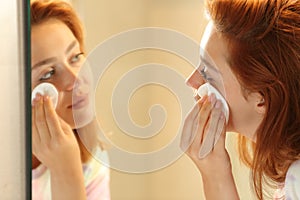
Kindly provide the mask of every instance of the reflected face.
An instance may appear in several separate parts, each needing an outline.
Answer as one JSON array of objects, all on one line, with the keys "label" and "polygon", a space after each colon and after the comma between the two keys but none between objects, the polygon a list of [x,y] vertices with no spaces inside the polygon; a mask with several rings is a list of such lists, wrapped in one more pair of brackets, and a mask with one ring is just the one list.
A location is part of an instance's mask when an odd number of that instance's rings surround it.
[{"label": "reflected face", "polygon": [[231,131],[240,133],[252,139],[255,139],[255,132],[262,119],[262,115],[256,111],[255,107],[256,103],[256,96],[251,94],[247,97],[247,101],[243,95],[241,87],[236,77],[231,70],[227,61],[229,57],[226,41],[222,37],[215,29],[213,23],[209,23],[202,38],[200,54],[201,60],[199,68],[194,71],[187,80],[187,84],[191,87],[196,90],[204,83],[209,82],[218,89],[225,98],[229,106],[230,114],[228,124],[225,131]]},{"label": "reflected face", "polygon": [[89,104],[89,96],[87,90],[82,91],[78,88],[85,88],[86,82],[78,78],[78,74],[85,59],[82,51],[81,52],[79,43],[69,28],[63,23],[57,20],[49,20],[43,23],[32,27],[31,38],[31,48],[32,52],[31,56],[32,70],[32,89],[41,83],[46,82],[53,84],[58,91],[58,103],[56,109],[57,114],[73,128],[75,128],[75,125],[73,117],[74,112],[84,115]]}]

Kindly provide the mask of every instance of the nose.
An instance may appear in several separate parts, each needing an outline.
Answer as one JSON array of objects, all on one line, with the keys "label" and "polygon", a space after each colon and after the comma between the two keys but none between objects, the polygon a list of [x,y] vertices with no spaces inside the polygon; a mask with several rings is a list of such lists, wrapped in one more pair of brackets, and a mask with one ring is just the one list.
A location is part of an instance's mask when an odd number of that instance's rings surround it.
[{"label": "nose", "polygon": [[201,75],[201,74],[198,69],[195,69],[192,73],[186,80],[186,84],[194,89],[198,89],[201,85],[205,83],[205,81]]},{"label": "nose", "polygon": [[63,88],[65,91],[69,91],[73,90],[75,82],[77,81],[78,77],[78,71],[79,73],[78,69],[67,65],[65,65],[63,75],[62,77],[63,81],[61,81],[65,84],[63,84]]}]

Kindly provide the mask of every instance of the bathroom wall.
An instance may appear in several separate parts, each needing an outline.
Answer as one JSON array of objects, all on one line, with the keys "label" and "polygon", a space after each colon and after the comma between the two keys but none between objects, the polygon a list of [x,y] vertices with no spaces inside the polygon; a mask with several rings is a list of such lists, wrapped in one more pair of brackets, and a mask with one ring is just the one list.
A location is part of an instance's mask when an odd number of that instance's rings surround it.
[{"label": "bathroom wall", "polygon": [[0,108],[0,124],[1,129],[0,152],[1,163],[0,172],[0,199],[5,199],[23,200],[26,198],[25,191],[25,141],[24,94],[24,90],[23,77],[24,69],[22,52],[23,54],[21,23],[22,10],[20,9],[19,0],[11,0],[9,1],[2,1],[0,8],[0,22],[1,26],[0,33],[0,42],[1,46],[0,51],[0,77],[1,93]]}]

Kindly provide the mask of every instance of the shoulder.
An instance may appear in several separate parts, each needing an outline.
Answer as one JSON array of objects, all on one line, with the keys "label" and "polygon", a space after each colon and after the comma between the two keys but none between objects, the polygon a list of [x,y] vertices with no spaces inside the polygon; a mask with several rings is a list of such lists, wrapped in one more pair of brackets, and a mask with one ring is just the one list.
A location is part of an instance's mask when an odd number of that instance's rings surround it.
[{"label": "shoulder", "polygon": [[[92,157],[87,163],[83,164],[83,168],[84,176],[86,184],[88,184],[92,181],[98,178],[103,178],[107,176],[109,176],[109,169],[108,162],[104,161],[103,159],[98,156],[99,152],[93,156]],[[106,151],[102,151],[101,154],[103,156],[108,160],[107,152]]]},{"label": "shoulder", "polygon": [[300,160],[296,160],[298,161],[293,162],[291,166],[289,167],[286,177],[286,181],[293,181],[300,180]]},{"label": "shoulder", "polygon": [[296,160],[289,168],[286,177],[285,183],[285,187],[286,199],[300,199],[300,160]]},{"label": "shoulder", "polygon": [[[109,186],[110,178],[110,172],[108,163],[104,161],[100,158],[98,154],[95,154],[90,160],[89,162],[84,164],[83,167],[84,177],[85,181],[86,191],[88,199],[93,200],[95,199],[108,200],[110,199],[110,190]],[[102,156],[107,157],[107,152],[105,151],[101,151],[103,152],[98,152]]]}]

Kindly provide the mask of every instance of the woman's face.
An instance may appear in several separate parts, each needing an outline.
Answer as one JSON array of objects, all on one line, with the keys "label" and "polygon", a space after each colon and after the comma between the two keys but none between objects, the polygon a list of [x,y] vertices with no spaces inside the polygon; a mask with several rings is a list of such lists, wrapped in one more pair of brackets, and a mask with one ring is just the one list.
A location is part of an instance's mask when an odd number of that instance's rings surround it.
[{"label": "woman's face", "polygon": [[[77,127],[74,121],[73,114],[80,115],[87,117],[88,113],[87,112],[90,101],[88,91],[85,86],[87,82],[78,78],[78,74],[85,59],[81,51],[79,43],[69,28],[65,24],[60,21],[52,19],[32,27],[31,38],[31,46],[32,56],[31,60],[32,66],[32,89],[41,83],[46,82],[53,84],[58,91],[58,103],[56,109],[57,114],[73,128]],[[81,88],[85,88],[84,90],[79,89]],[[76,83],[74,87],[75,80]]]},{"label": "woman's face", "polygon": [[[230,112],[228,124],[226,130],[240,133],[254,140],[255,140],[255,132],[263,118],[263,109],[258,106],[261,100],[261,96],[257,93],[252,93],[248,95],[246,100],[242,93],[241,87],[236,77],[231,70],[227,61],[229,57],[227,47],[226,41],[222,38],[220,34],[216,32],[213,23],[209,23],[203,36],[200,47],[201,47],[200,54],[201,60],[199,68],[194,71],[187,80],[187,84],[196,90],[204,83],[209,82],[220,91],[225,98],[229,106]],[[201,73],[201,70],[205,70],[208,80],[205,80]]]}]

